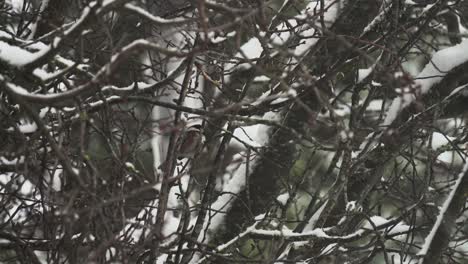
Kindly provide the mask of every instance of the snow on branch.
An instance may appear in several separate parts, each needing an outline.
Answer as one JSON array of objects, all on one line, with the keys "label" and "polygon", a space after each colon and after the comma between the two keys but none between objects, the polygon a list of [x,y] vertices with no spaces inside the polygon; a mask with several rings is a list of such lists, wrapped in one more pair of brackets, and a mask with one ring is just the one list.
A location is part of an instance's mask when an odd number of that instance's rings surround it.
[{"label": "snow on branch", "polygon": [[129,3],[128,3],[124,5],[124,6],[126,10],[133,12],[146,19],[150,20],[151,22],[159,25],[172,26],[182,25],[190,23],[192,21],[182,18],[166,19],[159,16],[156,16],[150,13],[142,8]]},{"label": "snow on branch", "polygon": [[402,88],[402,95],[394,99],[389,109],[386,114],[386,117],[382,125],[386,127],[392,124],[402,110],[410,105],[416,98],[411,88],[414,87],[420,90],[420,94],[427,94],[433,86],[438,83],[453,69],[468,61],[468,40],[466,39],[459,44],[439,51],[432,56],[431,60],[418,75],[415,79],[415,82],[409,86]]},{"label": "snow on branch", "polygon": [[[33,69],[46,63],[47,63],[48,59],[57,54],[62,47],[62,43],[66,40],[71,38],[82,32],[85,28],[91,22],[94,17],[99,17],[112,10],[112,9],[124,4],[127,1],[119,0],[115,0],[111,1],[104,1],[100,6],[97,1],[90,2],[83,10],[79,19],[71,25],[68,29],[64,29],[62,34],[59,36],[55,36],[51,44],[46,46],[38,52],[34,53],[27,53],[27,52],[2,41],[0,41],[0,59],[15,67]],[[17,56],[18,53],[23,56]]]},{"label": "snow on branch", "polygon": [[461,172],[459,173],[455,183],[444,203],[430,232],[426,237],[425,241],[420,250],[417,254],[420,258],[420,264],[425,263],[425,257],[428,253],[434,240],[436,237],[436,233],[439,231],[450,206],[451,205],[456,194],[459,191],[460,185],[468,172],[468,163],[466,163],[463,168]]},{"label": "snow on branch", "polygon": [[380,23],[385,20],[385,18],[389,12],[391,7],[392,7],[392,2],[388,0],[384,0],[386,1],[382,1],[382,6],[381,4],[380,10],[377,16],[365,27],[361,36],[363,36],[373,29]]},{"label": "snow on branch", "polygon": [[0,60],[8,64],[18,68],[22,67],[31,63],[41,57],[49,51],[49,47],[40,50],[34,51],[30,51],[8,43],[0,40]]},{"label": "snow on branch", "polygon": [[[65,100],[71,99],[80,94],[91,91],[96,88],[99,84],[104,83],[107,77],[111,75],[116,69],[122,63],[135,51],[146,48],[160,52],[170,56],[182,57],[189,54],[172,48],[165,48],[146,40],[138,39],[127,45],[118,53],[113,56],[110,62],[103,66],[94,77],[91,81],[79,86],[74,89],[59,93],[39,94],[30,93],[25,89],[19,86],[13,84],[7,83],[9,90],[18,96],[21,96],[24,100],[42,104],[54,104],[60,102],[61,104]],[[144,85],[142,89],[148,89],[151,87],[158,87],[157,83],[152,85]],[[171,79],[175,76],[170,75]]]},{"label": "snow on branch", "polygon": [[[246,181],[260,159],[258,155],[251,154],[250,150],[245,150],[233,157],[233,160],[237,160],[240,162],[235,162],[228,167],[223,177],[227,183],[222,186],[221,194],[209,207],[210,213],[206,215],[203,225],[204,232],[200,232],[197,240],[201,243],[211,242],[210,241],[225,222],[227,221],[225,212],[230,209],[236,200],[239,193],[245,189]],[[254,126],[238,128],[234,131],[235,138],[240,140],[244,139],[251,145],[264,145],[268,140],[268,134],[270,130],[269,126],[259,124]],[[279,119],[279,114],[270,112],[265,114],[265,117],[269,119]],[[196,262],[202,256],[198,254],[194,257]],[[226,246],[218,248],[220,250],[224,249]],[[233,145],[238,145],[239,143],[234,142]]]},{"label": "snow on branch", "polygon": [[[236,242],[245,237],[254,231],[259,223],[264,219],[265,215],[263,214],[256,217],[255,218],[255,223],[247,228],[246,229],[246,230],[235,237],[229,241],[223,244],[217,246],[213,251],[216,252],[221,252],[226,249],[228,248]],[[196,263],[203,263],[207,258],[206,256],[197,261]]]},{"label": "snow on branch", "polygon": [[[259,222],[258,216],[255,223],[247,228],[239,235],[224,244],[217,246],[213,253],[219,253],[226,249],[231,245],[240,239],[246,237],[269,240],[275,239],[279,239],[284,241],[293,242],[313,240],[316,241],[325,241],[328,243],[333,243],[340,242],[342,243],[355,241],[362,238],[365,235],[371,233],[374,229],[377,230],[383,229],[390,235],[408,231],[409,227],[405,225],[401,225],[399,221],[395,222],[398,228],[390,229],[388,225],[394,225],[395,220],[389,220],[379,216],[375,216],[370,219],[373,223],[371,224],[367,223],[361,228],[352,233],[341,236],[327,234],[327,229],[317,228],[300,233],[296,233],[284,226],[281,230],[269,230],[256,228]],[[202,263],[207,257],[200,259],[197,263]]]}]

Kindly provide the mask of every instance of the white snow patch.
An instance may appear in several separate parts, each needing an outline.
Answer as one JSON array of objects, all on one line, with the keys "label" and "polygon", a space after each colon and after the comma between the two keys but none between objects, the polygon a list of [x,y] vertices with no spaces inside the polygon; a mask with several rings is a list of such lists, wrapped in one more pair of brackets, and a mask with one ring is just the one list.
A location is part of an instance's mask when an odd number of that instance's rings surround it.
[{"label": "white snow patch", "polygon": [[287,193],[284,193],[278,196],[276,199],[281,205],[285,206],[290,196],[289,193],[285,192]]},{"label": "white snow patch", "polygon": [[302,231],[307,232],[313,230],[315,227],[315,225],[320,217],[323,211],[328,203],[329,200],[323,203],[323,204],[314,214],[308,221],[308,222],[304,228],[304,230]]},{"label": "white snow patch", "polygon": [[[299,35],[305,39],[295,48],[294,52],[294,56],[300,57],[306,54],[310,49],[318,40],[318,38],[314,38],[315,30],[314,28],[307,28],[309,27],[306,23],[299,31]],[[340,6],[336,0],[325,0],[323,10],[327,10],[323,15],[325,21],[327,25],[331,25],[335,20],[338,14]],[[314,17],[314,10],[321,10],[320,3],[321,5],[321,1],[311,1],[307,6],[303,12],[295,17],[298,19],[306,19],[309,15]],[[319,22],[315,22],[320,26]]]},{"label": "white snow patch", "polygon": [[[254,37],[250,39],[240,47],[240,51],[235,55],[235,58],[241,58],[249,60],[253,60],[258,59],[261,55],[263,51],[263,48],[258,38]],[[244,70],[250,69],[252,67],[252,63],[254,64],[255,62],[245,62],[238,65],[231,63],[230,62],[227,66],[226,64],[226,69],[230,71],[235,70],[241,69]]]},{"label": "white snow patch", "polygon": [[[32,133],[36,131],[37,131],[38,128],[36,123],[35,122],[31,122],[25,119],[21,119],[20,118],[19,123],[17,126],[18,130],[22,133]],[[10,127],[6,129],[11,132],[15,131],[15,129],[16,128]]]},{"label": "white snow patch", "polygon": [[[370,222],[371,222],[377,227],[381,225],[382,225],[386,224],[389,220],[383,217],[379,216],[373,216],[371,217],[370,218]],[[373,229],[372,223],[366,222],[364,226],[364,228],[371,229]]]},{"label": "white snow patch", "polygon": [[456,139],[453,137],[448,136],[438,132],[434,132],[432,135],[432,140],[431,144],[433,149],[436,149],[445,145],[449,144],[449,141],[452,141]]},{"label": "white snow patch", "polygon": [[[215,44],[220,43],[226,40],[227,38],[228,37],[215,36],[215,32],[211,31],[213,32],[208,32],[208,38],[211,43]],[[202,37],[204,37],[204,34],[201,34]]]},{"label": "white snow patch", "polygon": [[21,48],[17,46],[11,45],[8,43],[0,40],[0,60],[1,60],[13,66],[18,67],[22,67],[32,62],[43,55],[48,52],[49,48],[45,48],[38,51],[32,52]]},{"label": "white snow patch", "polygon": [[[15,158],[11,160],[8,159],[2,156],[0,156],[0,164],[7,165],[17,165],[19,163],[24,163],[24,156],[23,156],[19,158]],[[1,180],[1,176],[0,178]]]},{"label": "white snow patch", "polygon": [[361,82],[371,74],[373,70],[372,68],[369,68],[365,69],[359,69],[358,72],[358,78],[357,83],[360,83]]},{"label": "white snow patch", "polygon": [[417,76],[414,83],[411,87],[406,87],[402,88],[403,94],[394,99],[383,123],[383,126],[389,126],[396,118],[401,111],[413,102],[416,98],[413,93],[409,93],[405,92],[412,89],[409,88],[420,89],[421,94],[427,93],[432,87],[443,79],[447,74],[449,72],[456,67],[468,61],[468,51],[468,39],[464,39],[462,42],[454,46],[438,51],[432,56],[431,60]]},{"label": "white snow patch", "polygon": [[381,111],[382,109],[383,100],[382,99],[378,99],[376,100],[372,100],[369,104],[366,109],[368,111]]},{"label": "white snow patch", "polygon": [[[235,138],[230,142],[240,148],[245,148],[244,142],[245,143],[250,146],[255,147],[262,147],[268,143],[268,133],[267,133],[270,128],[271,127],[263,124],[255,124],[257,125],[245,126],[235,129],[234,134]],[[278,114],[271,112],[267,112],[262,118],[267,119],[274,121],[278,120]]]},{"label": "white snow patch", "polygon": [[293,27],[297,26],[297,20],[295,19],[289,19],[287,23],[284,22],[278,25],[275,31],[278,31],[271,35],[270,41],[275,45],[279,46],[284,44],[290,37],[290,31],[287,24],[288,24],[292,26]]},{"label": "white snow patch", "polygon": [[254,79],[255,82],[266,82],[270,80],[270,78],[269,77],[265,75],[260,75],[262,76],[256,76]]}]

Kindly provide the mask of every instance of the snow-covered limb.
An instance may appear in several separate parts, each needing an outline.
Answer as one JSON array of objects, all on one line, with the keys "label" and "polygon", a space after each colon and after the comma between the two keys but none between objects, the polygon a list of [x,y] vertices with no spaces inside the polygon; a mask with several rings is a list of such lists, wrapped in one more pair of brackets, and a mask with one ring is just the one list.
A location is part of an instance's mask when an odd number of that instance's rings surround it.
[{"label": "snow-covered limb", "polygon": [[[243,232],[228,242],[217,247],[214,251],[214,253],[218,253],[229,247],[235,242],[244,237],[248,237],[267,240],[278,239],[294,243],[295,242],[313,240],[318,241],[316,240],[324,241],[331,244],[339,242],[349,242],[357,240],[361,238],[365,235],[371,233],[372,228],[370,224],[368,223],[362,228],[350,234],[342,236],[338,236],[328,235],[325,229],[319,228],[314,229],[300,233],[296,233],[285,227],[281,230],[273,230],[257,229],[258,222],[256,222],[250,226]],[[377,229],[388,228],[388,226],[394,222],[393,220],[388,220],[377,216],[375,216],[370,219],[375,222],[373,224]],[[405,226],[401,228],[390,229],[389,235],[408,231],[409,227]],[[197,263],[201,263],[208,258],[206,257],[200,259]],[[290,247],[285,250],[284,256],[289,251]]]},{"label": "snow-covered limb", "polygon": [[[328,0],[323,1],[311,1],[301,13],[295,18],[300,19],[306,19],[315,15],[316,10],[325,10],[325,13],[323,15],[323,19],[327,26],[331,26],[335,21],[338,17],[340,10],[342,1]],[[293,53],[299,63],[307,55],[312,47],[317,43],[318,39],[313,37],[316,33],[316,27],[306,24],[298,28],[298,34],[305,39],[301,43],[296,46]],[[319,21],[315,21],[316,26],[319,27],[321,26]],[[324,4],[324,6],[320,5]]]},{"label": "snow-covered limb", "polygon": [[[264,219],[265,215],[264,214],[259,216],[255,217],[255,223],[252,225],[246,228],[246,230],[235,237],[229,241],[223,244],[217,246],[213,251],[216,252],[221,252],[226,249],[228,248],[236,242],[248,235],[253,231],[255,230],[257,225]],[[203,263],[207,258],[206,256],[194,263]]]},{"label": "snow-covered limb", "polygon": [[[238,59],[247,60],[247,62],[241,63],[234,62],[230,62],[225,65],[225,71],[229,73],[233,72],[239,70],[248,70],[254,65],[256,60],[259,59],[263,51],[263,48],[258,38],[257,37],[253,37],[246,42],[240,47],[239,52],[235,54],[234,58]],[[231,77],[228,73],[225,77],[225,82],[229,82]]]},{"label": "snow-covered limb", "polygon": [[[394,99],[385,114],[385,118],[381,125],[384,128],[388,128],[397,118],[400,113],[407,107],[416,100],[416,93],[419,96],[429,92],[433,86],[443,80],[450,71],[463,64],[468,62],[468,54],[466,51],[468,48],[468,40],[464,39],[460,44],[438,51],[432,56],[431,60],[417,76],[412,84],[403,88],[397,88],[402,93]],[[378,140],[382,137],[382,133],[377,133],[373,132],[368,135],[361,145],[358,151],[353,151],[353,157],[357,157],[362,154],[364,149],[371,150],[376,146]],[[443,99],[445,101],[450,98],[466,86],[461,86],[453,91],[450,95]]]},{"label": "snow-covered limb", "polygon": [[407,225],[400,221],[402,219],[387,219],[381,216],[371,216],[364,224],[363,228],[366,229],[371,230],[375,229],[377,232],[377,230],[385,228],[383,231],[386,235],[393,235],[398,234],[405,233],[411,230],[411,227]]},{"label": "snow-covered limb", "polygon": [[[132,42],[124,47],[118,52],[112,56],[111,60],[106,67],[113,67],[117,66],[120,61],[127,58],[133,52],[142,49],[146,49],[155,51],[161,53],[170,57],[174,56],[177,57],[186,57],[189,53],[180,50],[176,48],[167,48],[160,45],[156,43],[143,39],[137,39]],[[99,71],[108,70],[103,68]]]},{"label": "snow-covered limb", "polygon": [[[110,74],[114,72],[117,67],[133,52],[140,49],[146,48],[157,51],[170,56],[180,56],[182,57],[188,54],[174,49],[161,47],[157,44],[141,39],[134,41],[123,48],[120,52],[113,56],[110,62],[102,67],[101,68],[91,81],[79,86],[74,89],[59,93],[41,94],[34,94],[29,92],[25,89],[17,85],[7,83],[9,90],[19,96],[21,96],[24,100],[41,104],[47,104],[64,103],[64,101],[71,99],[83,93],[88,93],[96,90],[98,85],[106,79]],[[169,77],[161,82],[150,85],[144,85],[141,89],[146,90],[153,89],[162,85],[173,79],[175,77],[171,75]]]},{"label": "snow-covered limb", "polygon": [[285,206],[290,198],[290,196],[288,192],[286,192],[280,195],[276,198],[276,201],[279,202],[280,205]]},{"label": "snow-covered limb", "polygon": [[320,207],[321,208],[317,209],[310,219],[308,219],[307,223],[304,228],[303,231],[306,232],[310,231],[314,229],[317,222],[320,218],[323,211],[326,207],[329,201],[330,200],[326,200]]},{"label": "snow-covered limb", "polygon": [[437,239],[436,236],[437,232],[440,232],[441,226],[448,212],[449,208],[452,204],[455,196],[460,190],[460,185],[468,172],[468,163],[466,163],[461,171],[458,175],[454,185],[451,190],[449,194],[443,204],[440,210],[436,220],[431,230],[427,236],[426,235],[425,241],[417,255],[420,256],[419,264],[428,263],[426,257],[435,239]]},{"label": "snow-covered limb", "polygon": [[45,11],[48,7],[50,0],[43,0],[40,6],[39,13],[37,17],[34,22],[30,25],[31,32],[29,35],[29,39],[31,39],[35,36],[37,29],[38,24],[42,17]]},{"label": "snow-covered limb", "polygon": [[392,6],[392,2],[388,0],[387,0],[380,2],[382,3],[378,14],[364,29],[361,35],[361,37],[368,33],[370,31],[385,19],[385,16],[389,13],[390,9]]},{"label": "snow-covered limb", "polygon": [[404,108],[408,107],[416,98],[414,92],[416,88],[417,93],[424,94],[428,93],[432,87],[441,81],[452,70],[468,61],[468,53],[465,51],[468,50],[468,39],[464,39],[460,44],[438,51],[432,56],[431,60],[418,75],[415,79],[414,83],[409,86],[402,88],[402,94],[394,99],[389,109],[386,114],[386,117],[381,126],[387,127],[391,125]]},{"label": "snow-covered limb", "polygon": [[[222,187],[222,191],[220,196],[209,207],[210,212],[206,215],[203,224],[202,232],[198,236],[197,240],[201,243],[206,243],[210,241],[221,227],[227,221],[225,212],[228,212],[237,198],[237,195],[245,188],[246,182],[249,176],[248,173],[251,173],[257,164],[260,157],[255,155],[248,155],[249,149],[241,153],[234,156],[232,160],[240,160],[239,165],[238,163],[234,163],[229,166],[224,174],[224,178],[226,182]],[[234,133],[239,139],[243,139],[253,145],[264,145],[268,140],[269,126],[261,125],[255,125],[253,126],[240,128],[236,129]],[[266,113],[265,118],[274,119],[280,117],[275,113]],[[196,254],[192,261],[196,261],[201,258],[201,254]],[[240,143],[233,143],[234,145]]]},{"label": "snow-covered limb", "polygon": [[33,74],[37,77],[42,80],[42,82],[46,83],[50,81],[54,80],[64,75],[69,72],[76,67],[74,66],[70,66],[63,69],[53,72],[48,72],[40,68],[37,68],[33,70]]},{"label": "snow-covered limb", "polygon": [[[251,168],[247,168],[247,163],[245,159],[251,157],[243,157],[240,155],[234,159],[238,159],[241,158],[241,163],[232,173],[232,175],[227,176],[232,178],[223,186],[223,193],[219,196],[215,202],[211,204],[210,209],[213,213],[207,214],[204,224],[203,229],[207,231],[201,233],[198,239],[201,242],[210,241],[212,237],[225,221],[226,216],[225,212],[229,211],[233,203],[236,199],[237,194],[244,189],[246,182],[246,173],[249,169],[251,172]],[[251,166],[255,164],[255,162],[251,161]],[[231,174],[230,171],[226,173]]]},{"label": "snow-covered limb", "polygon": [[[115,8],[127,2],[123,0],[115,0],[113,1],[106,1],[100,6],[95,0],[87,5],[83,10],[79,19],[72,25],[64,30],[60,36],[55,36],[51,44],[49,45],[45,45],[39,52],[33,53],[29,53],[17,47],[9,45],[9,44],[0,40],[0,60],[2,60],[17,68],[23,68],[34,69],[46,63],[48,59],[49,59],[56,55],[62,47],[62,43],[66,40],[75,36],[81,32],[93,18],[95,16],[101,16]],[[146,45],[149,46],[153,46],[153,49],[157,48],[161,50],[168,50],[160,47],[156,47],[153,45]],[[22,56],[17,56],[18,52],[22,54]],[[145,43],[136,43],[142,45]]]},{"label": "snow-covered limb", "polygon": [[[329,229],[317,228],[299,233],[294,232],[288,229],[280,230],[272,230],[256,229],[252,231],[250,236],[253,238],[270,240],[271,239],[280,239],[286,241],[297,241],[318,240],[322,240],[328,243],[341,242],[349,242],[357,240],[368,234],[372,234],[373,228],[368,222],[361,228],[350,234],[341,236],[331,235],[327,235],[327,230]],[[408,226],[403,225],[395,230],[389,228],[390,223],[392,223],[395,221],[385,219],[385,221],[381,221],[382,217],[375,216],[371,219],[377,221],[374,224],[377,230],[383,229],[386,230],[388,235],[398,234],[405,232],[409,230]]]},{"label": "snow-covered limb", "polygon": [[49,51],[49,47],[46,47],[37,51],[30,51],[8,43],[0,40],[0,61],[6,62],[6,63],[15,67],[22,67],[31,63],[41,57]]},{"label": "snow-covered limb", "polygon": [[361,83],[362,82],[369,77],[376,67],[380,62],[383,53],[381,53],[381,54],[369,68],[365,69],[359,69],[358,72],[357,83]]},{"label": "snow-covered limb", "polygon": [[182,25],[193,22],[189,20],[182,18],[166,19],[159,16],[156,16],[150,13],[144,9],[140,7],[134,5],[130,3],[128,3],[124,5],[125,9],[133,12],[139,15],[144,18],[149,20],[153,23],[158,24],[156,25],[173,26]]},{"label": "snow-covered limb", "polygon": [[19,68],[27,67],[31,69],[38,67],[46,63],[48,59],[52,57],[58,53],[61,47],[64,40],[69,38],[79,33],[89,20],[92,19],[92,15],[97,11],[98,7],[97,2],[92,2],[88,6],[84,8],[80,17],[72,26],[65,30],[62,36],[56,36],[50,45],[49,45],[37,56],[28,61],[18,64],[14,65]]},{"label": "snow-covered limb", "polygon": [[[439,153],[453,148],[463,157],[465,119],[461,115],[450,120],[441,120],[451,107],[464,100],[466,81],[460,67],[437,67],[438,53],[434,54],[433,77],[429,63],[413,87],[411,78],[394,79],[391,74],[397,68],[409,72],[413,62],[429,58],[431,50],[440,50],[447,45],[443,17],[446,12],[458,11],[457,1],[437,0],[440,11],[418,19],[419,7],[388,0],[248,1],[233,4],[220,0],[195,1],[187,7],[183,1],[171,1],[169,8],[153,1],[100,0],[87,5],[54,6],[50,11],[41,7],[47,0],[6,0],[6,9],[0,4],[0,21],[6,21],[0,34],[0,69],[0,120],[7,120],[0,134],[0,174],[0,185],[2,205],[6,204],[7,210],[0,210],[0,222],[6,222],[4,229],[26,242],[20,245],[34,248],[37,244],[25,235],[42,240],[47,232],[49,245],[58,241],[77,246],[66,250],[48,249],[45,254],[59,260],[74,255],[77,263],[89,263],[103,258],[109,262],[187,263],[225,260],[280,262],[293,258],[299,262],[324,261],[329,256],[340,263],[351,257],[357,262],[375,262],[381,255],[390,256],[404,237],[418,235],[425,222],[417,210],[407,209],[409,204],[434,207],[441,196],[436,190],[447,187],[440,182],[457,166],[442,162]],[[419,125],[396,147],[377,137],[386,135],[380,127],[395,93],[388,93],[386,85],[404,80],[401,99],[408,93],[422,94],[424,87],[443,87],[425,82],[440,77],[456,90],[445,98],[427,98],[431,106],[414,119]],[[203,131],[206,143],[195,157],[176,162],[177,152],[187,138],[186,128]],[[165,152],[178,172],[164,169],[165,188],[161,182],[161,164],[166,158]],[[21,217],[29,217],[27,225],[7,225],[16,210]],[[355,159],[351,154],[371,130],[375,131]],[[451,220],[458,199],[456,194],[442,222]],[[254,259],[245,250],[261,251],[265,246],[272,250]],[[31,26],[41,15],[44,19],[38,26],[41,37],[31,32]],[[57,207],[58,213],[35,210],[40,205]],[[253,225],[253,216],[266,212],[268,217]],[[430,255],[439,236],[437,231],[426,255]],[[405,241],[407,248],[417,248],[417,240]],[[394,125],[403,111],[399,108],[389,126]],[[64,156],[72,163],[69,169],[62,165]],[[76,184],[75,174],[81,177],[85,185]],[[369,152],[372,142],[383,143]],[[18,259],[22,256],[19,249],[11,254]],[[403,219],[415,219],[410,228]],[[262,129],[271,133],[256,137]],[[379,197],[367,203],[361,202],[370,197]],[[279,120],[264,114],[281,115]],[[3,50],[17,52],[19,58]],[[467,219],[457,218],[457,226]],[[46,169],[47,175],[36,175]],[[30,35],[31,40],[19,39]]]}]

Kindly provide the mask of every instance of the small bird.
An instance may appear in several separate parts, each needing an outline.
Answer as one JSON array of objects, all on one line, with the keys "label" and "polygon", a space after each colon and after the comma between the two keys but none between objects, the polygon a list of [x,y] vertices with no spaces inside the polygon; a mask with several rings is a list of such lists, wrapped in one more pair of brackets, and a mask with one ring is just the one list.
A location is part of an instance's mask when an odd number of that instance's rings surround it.
[{"label": "small bird", "polygon": [[190,158],[194,157],[194,155],[201,151],[205,140],[205,138],[202,132],[202,127],[199,123],[191,126],[184,130],[179,138],[176,146],[177,150],[177,159]]},{"label": "small bird", "polygon": [[[205,138],[202,132],[202,127],[200,124],[196,124],[183,129],[176,143],[176,151],[177,159],[180,160],[186,158],[192,158],[198,153],[202,150]],[[157,168],[165,171],[167,168],[167,159]]]}]

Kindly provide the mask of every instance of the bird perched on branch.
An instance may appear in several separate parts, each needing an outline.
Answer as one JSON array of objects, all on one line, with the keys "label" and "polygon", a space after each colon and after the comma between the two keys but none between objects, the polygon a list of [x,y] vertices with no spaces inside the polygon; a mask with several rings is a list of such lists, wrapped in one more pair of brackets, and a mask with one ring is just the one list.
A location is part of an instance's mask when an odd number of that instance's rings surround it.
[{"label": "bird perched on branch", "polygon": [[[198,153],[202,150],[205,139],[202,130],[202,126],[199,124],[195,124],[183,129],[176,143],[176,156],[178,160],[185,158],[192,158]],[[168,164],[166,159],[158,168],[165,171]]]},{"label": "bird perched on branch", "polygon": [[196,154],[201,151],[205,140],[205,138],[202,132],[202,127],[199,123],[194,125],[190,126],[182,132],[182,134],[179,138],[177,143],[176,148],[177,157],[179,160],[185,158],[192,158]]},{"label": "bird perched on branch", "polygon": [[[176,147],[176,151],[177,159],[180,160],[186,158],[192,158],[198,153],[202,150],[205,141],[205,137],[202,131],[202,126],[198,124],[187,127],[188,128],[182,129],[182,133],[177,140]],[[158,168],[159,169],[165,171],[168,164],[166,159]]]}]

